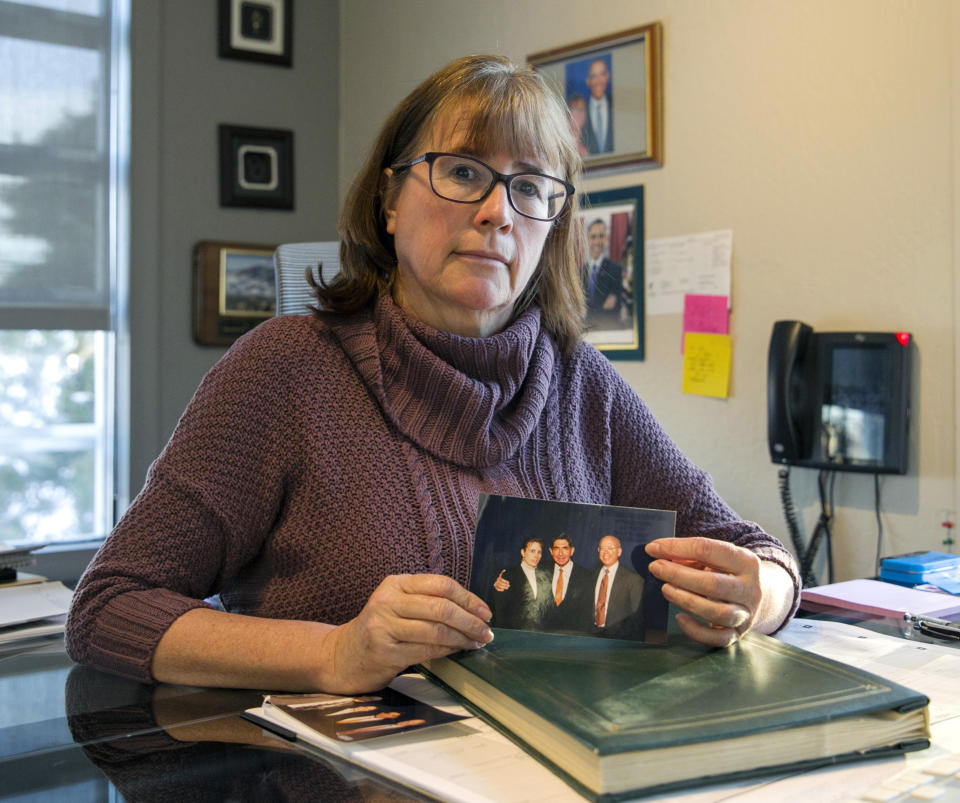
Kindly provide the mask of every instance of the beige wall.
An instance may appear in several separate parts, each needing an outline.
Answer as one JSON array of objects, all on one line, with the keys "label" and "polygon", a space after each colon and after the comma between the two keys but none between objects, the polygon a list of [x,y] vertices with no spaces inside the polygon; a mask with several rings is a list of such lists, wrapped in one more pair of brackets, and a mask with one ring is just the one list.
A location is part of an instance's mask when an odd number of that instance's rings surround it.
[{"label": "beige wall", "polygon": [[[773,320],[798,317],[818,329],[910,330],[919,347],[912,464],[909,476],[881,478],[885,553],[939,548],[941,510],[956,508],[955,422],[958,273],[954,239],[960,220],[952,199],[960,190],[960,67],[953,60],[960,49],[960,11],[952,0],[714,0],[499,0],[492,2],[457,0],[340,0],[340,164],[341,196],[383,119],[399,99],[432,70],[467,52],[499,52],[521,61],[530,53],[660,20],[664,28],[665,164],[661,169],[628,172],[589,181],[587,190],[645,184],[647,238],[730,228],[734,231],[732,336],[734,345],[731,393],[728,401],[681,395],[680,316],[652,316],[646,321],[647,360],[617,365],[689,456],[712,473],[720,491],[743,516],[786,538],[774,467],[766,447],[766,352]],[[876,543],[872,476],[840,475],[836,483],[835,555],[838,579],[871,574]],[[815,471],[794,470],[792,487],[809,534],[818,513]]]}]

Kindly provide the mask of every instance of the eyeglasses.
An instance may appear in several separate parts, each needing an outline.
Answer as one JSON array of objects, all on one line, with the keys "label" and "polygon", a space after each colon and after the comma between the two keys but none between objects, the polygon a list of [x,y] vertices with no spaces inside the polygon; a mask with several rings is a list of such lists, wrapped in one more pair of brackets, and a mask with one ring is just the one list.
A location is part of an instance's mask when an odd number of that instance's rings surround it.
[{"label": "eyeglasses", "polygon": [[535,220],[548,221],[556,219],[564,210],[567,200],[575,191],[574,186],[560,179],[534,172],[507,174],[499,173],[483,162],[472,157],[456,154],[437,152],[428,152],[410,162],[392,165],[394,171],[406,170],[424,161],[428,164],[430,184],[434,193],[443,199],[458,203],[475,203],[483,201],[500,181],[504,182],[511,207],[521,215]]}]

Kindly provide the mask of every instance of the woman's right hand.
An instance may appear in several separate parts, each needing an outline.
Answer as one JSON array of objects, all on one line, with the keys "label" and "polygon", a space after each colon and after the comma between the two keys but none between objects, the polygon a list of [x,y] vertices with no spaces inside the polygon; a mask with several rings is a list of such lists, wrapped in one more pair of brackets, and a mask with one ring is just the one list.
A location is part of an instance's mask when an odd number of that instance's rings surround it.
[{"label": "woman's right hand", "polygon": [[317,688],[334,693],[359,693],[381,688],[409,666],[461,650],[479,649],[494,638],[487,624],[492,615],[485,602],[449,577],[431,574],[389,576],[380,583],[356,618],[328,632],[322,645],[321,678]]}]

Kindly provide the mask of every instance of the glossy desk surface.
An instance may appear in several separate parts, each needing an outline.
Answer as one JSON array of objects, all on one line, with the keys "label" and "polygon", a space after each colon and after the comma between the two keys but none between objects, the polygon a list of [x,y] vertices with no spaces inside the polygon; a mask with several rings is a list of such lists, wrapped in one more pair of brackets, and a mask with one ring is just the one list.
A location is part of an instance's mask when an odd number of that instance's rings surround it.
[{"label": "glossy desk surface", "polygon": [[[66,656],[61,636],[48,636],[12,645],[0,645],[0,800],[137,801],[230,801],[300,800],[367,801],[425,800],[417,794],[328,755],[309,752],[263,732],[238,714],[261,703],[260,692],[143,685],[75,664]],[[846,622],[890,635],[907,635],[896,621],[854,616],[839,610],[835,615],[820,613],[810,618]],[[926,637],[909,634],[910,640],[929,641]]]},{"label": "glossy desk surface", "polygon": [[322,757],[298,750],[238,717],[244,709],[261,704],[258,692],[143,685],[74,664],[65,653],[61,636],[52,636],[0,647],[0,799],[92,801],[207,801],[330,800],[343,801],[420,800],[424,798],[331,757]]}]

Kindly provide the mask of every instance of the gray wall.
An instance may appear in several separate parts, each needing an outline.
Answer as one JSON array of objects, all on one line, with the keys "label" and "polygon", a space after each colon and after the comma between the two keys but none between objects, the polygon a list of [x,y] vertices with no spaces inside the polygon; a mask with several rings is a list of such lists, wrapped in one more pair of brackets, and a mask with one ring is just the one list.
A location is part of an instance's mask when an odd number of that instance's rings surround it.
[{"label": "gray wall", "polygon": [[[334,238],[338,208],[339,13],[337,0],[312,0],[295,4],[292,69],[254,62],[217,58],[217,3],[212,0],[133,0],[131,31],[132,102],[130,347],[132,391],[130,496],[140,489],[147,468],[165,443],[201,378],[225,350],[197,345],[192,338],[192,248],[198,240],[269,244]],[[217,126],[219,122],[294,130],[295,206],[293,212],[219,207]]]}]

